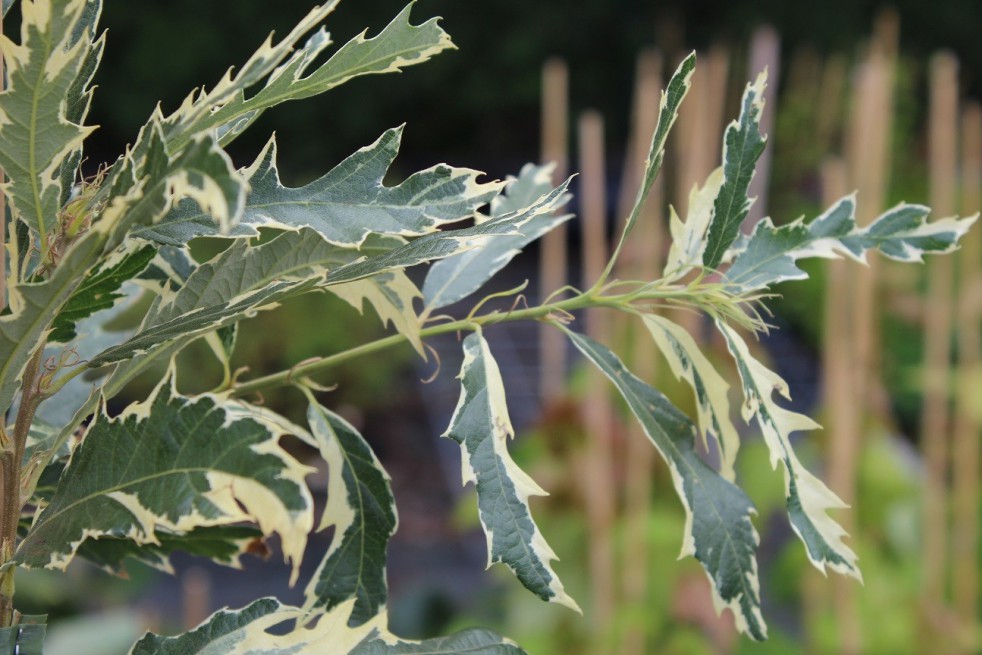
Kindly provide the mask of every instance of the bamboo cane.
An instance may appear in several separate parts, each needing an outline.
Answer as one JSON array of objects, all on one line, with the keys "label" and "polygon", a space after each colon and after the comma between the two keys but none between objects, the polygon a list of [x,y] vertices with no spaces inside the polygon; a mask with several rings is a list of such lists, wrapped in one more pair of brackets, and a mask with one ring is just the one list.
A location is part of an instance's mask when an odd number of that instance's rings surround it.
[{"label": "bamboo cane", "polygon": [[[554,184],[567,177],[568,163],[568,67],[563,59],[554,58],[547,61],[543,69],[541,158],[543,162],[555,162]],[[564,394],[566,361],[565,346],[562,335],[548,325],[543,325],[540,334],[540,391],[545,406],[554,402]],[[567,230],[565,224],[557,227],[542,238],[540,261],[540,296],[544,297],[567,283]]]},{"label": "bamboo cane", "polygon": [[[613,534],[616,509],[616,488],[614,470],[613,410],[605,380],[599,370],[589,369],[586,401],[583,405],[583,417],[588,437],[587,484],[585,495],[590,537],[590,576],[593,601],[592,608],[596,636],[603,642],[609,635],[615,611],[615,561]],[[580,202],[583,225],[583,286],[588,289],[603,272],[607,262],[606,207],[603,120],[599,112],[587,111],[580,118],[578,128],[580,152]],[[587,311],[586,325],[587,333],[599,341],[606,341],[609,331],[606,316],[597,309]]]},{"label": "bamboo cane", "polygon": [[[945,581],[948,562],[948,504],[946,482],[948,467],[950,418],[948,384],[953,307],[953,271],[952,258],[933,258],[927,263],[928,292],[924,302],[924,331],[923,406],[920,438],[924,455],[926,472],[924,502],[923,599],[928,620],[937,629],[937,622],[945,612]],[[930,201],[937,215],[948,216],[955,213],[957,186],[957,127],[958,115],[957,61],[951,53],[940,53],[932,59],[930,79]]]},{"label": "bamboo cane", "polygon": [[[976,395],[979,375],[982,370],[982,333],[980,329],[982,294],[982,235],[977,229],[971,231],[963,238],[958,260],[960,284],[957,307],[958,391],[955,395],[956,411],[953,432],[953,482],[954,516],[952,535],[953,575],[952,586],[954,606],[965,634],[974,631],[978,620],[978,565],[980,496],[980,426]],[[974,102],[968,104],[962,114],[961,214],[977,213],[982,207],[982,106]]]}]

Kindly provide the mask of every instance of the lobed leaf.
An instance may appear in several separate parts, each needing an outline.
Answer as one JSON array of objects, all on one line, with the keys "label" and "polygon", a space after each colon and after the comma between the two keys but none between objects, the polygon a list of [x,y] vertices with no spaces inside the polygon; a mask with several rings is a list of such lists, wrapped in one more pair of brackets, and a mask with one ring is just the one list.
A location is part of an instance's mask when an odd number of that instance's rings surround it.
[{"label": "lobed leaf", "polygon": [[330,0],[323,5],[314,7],[298,23],[285,38],[274,45],[272,32],[260,47],[237,72],[230,68],[209,92],[204,89],[190,93],[176,112],[167,118],[168,131],[172,141],[180,137],[187,139],[199,132],[211,129],[221,124],[209,119],[215,111],[230,104],[234,106],[244,101],[244,92],[272,73],[293,53],[289,61],[311,62],[330,42],[326,33],[321,30],[304,46],[294,51],[296,45],[302,37],[328,16],[338,6],[339,0]]},{"label": "lobed leaf", "polygon": [[[422,290],[425,305],[428,311],[449,305],[466,297],[477,290],[513,259],[523,248],[571,217],[573,215],[541,214],[528,221],[522,228],[519,234],[478,241],[475,248],[434,263],[430,268],[425,279]],[[552,190],[551,180],[555,165],[537,166],[526,163],[517,178],[510,178],[506,181],[505,194],[492,199],[490,217],[495,218],[528,206]],[[556,203],[557,209],[568,201],[568,197]]]},{"label": "lobed leaf", "polygon": [[386,555],[388,541],[397,529],[398,519],[389,477],[367,442],[352,426],[339,416],[317,403],[311,395],[308,410],[308,422],[315,442],[328,466],[329,478],[326,507],[318,530],[335,527],[332,543],[305,590],[305,610],[320,609],[329,611],[351,598],[355,599],[348,623],[352,627],[367,623],[383,609],[387,598]]},{"label": "lobed leaf", "polygon": [[782,378],[751,356],[745,342],[734,329],[721,322],[716,324],[725,339],[739,371],[745,399],[742,413],[746,421],[756,418],[770,452],[772,468],[783,463],[788,511],[792,526],[805,545],[810,560],[815,567],[824,572],[826,567],[862,580],[855,553],[842,541],[847,532],[826,513],[830,509],[847,508],[846,504],[819,479],[802,466],[790,444],[790,433],[801,430],[812,430],[820,426],[808,417],[781,407],[774,401],[773,394],[775,390],[790,401],[788,385]]},{"label": "lobed leaf", "polygon": [[552,213],[562,202],[570,180],[566,181],[529,206],[485,221],[474,226],[428,234],[413,240],[403,246],[378,255],[342,266],[328,275],[327,284],[338,284],[368,277],[383,271],[406,268],[425,262],[449,257],[476,248],[477,238],[518,235],[523,227],[537,217]]},{"label": "lobed leaf", "polygon": [[740,117],[728,126],[724,134],[723,161],[723,171],[724,179],[714,203],[712,218],[707,232],[703,263],[708,269],[716,268],[721,262],[726,251],[738,236],[741,224],[748,214],[752,202],[747,195],[757,161],[766,146],[766,137],[760,133],[759,126],[764,104],[764,91],[766,84],[766,72],[759,75],[754,83],[748,84],[742,99]]},{"label": "lobed leaf", "polygon": [[864,263],[867,250],[876,249],[888,257],[900,261],[921,261],[923,254],[938,254],[950,252],[956,248],[959,240],[978,217],[948,218],[927,223],[929,208],[918,205],[900,204],[884,213],[866,228],[857,228],[855,221],[855,193],[841,199],[819,216],[807,223],[801,219],[776,228],[768,217],[759,222],[743,248],[734,254],[732,264],[726,274],[727,282],[741,292],[758,290],[783,281],[806,278],[807,274],[795,265],[798,259],[810,257],[836,258],[843,255]]},{"label": "lobed leaf", "polygon": [[706,357],[693,338],[685,329],[666,318],[655,315],[643,315],[642,320],[660,350],[665,356],[676,379],[684,379],[693,389],[696,398],[698,426],[708,451],[708,434],[712,433],[719,447],[721,458],[721,475],[732,482],[735,478],[734,466],[740,443],[739,436],[731,420],[728,396],[729,386]]},{"label": "lobed leaf", "polygon": [[197,528],[255,522],[264,535],[279,534],[285,559],[292,564],[294,581],[313,520],[311,498],[303,479],[310,472],[277,444],[281,434],[253,418],[232,416],[223,406],[223,398],[209,395],[186,399],[175,392],[173,373],[163,380],[146,402],[132,404],[118,417],[110,418],[103,407],[87,429],[80,445],[75,448],[55,493],[15,552],[15,561],[22,566],[64,569],[85,541],[104,537],[129,539],[137,544],[159,545],[158,530],[184,536]]},{"label": "lobed leaf", "polygon": [[464,357],[460,375],[461,394],[449,427],[443,436],[451,438],[461,446],[463,483],[473,482],[476,486],[480,519],[487,538],[488,548],[488,565],[501,562],[511,569],[526,588],[543,600],[559,603],[580,612],[578,605],[566,592],[549,563],[557,558],[532,519],[528,501],[530,496],[547,494],[515,464],[507,450],[507,440],[515,435],[507,411],[504,386],[496,363],[481,333],[476,331],[463,341]]},{"label": "lobed leaf", "polygon": [[686,525],[681,556],[693,555],[703,566],[711,582],[714,603],[718,612],[725,608],[732,609],[738,629],[757,640],[766,639],[766,629],[760,609],[759,584],[755,554],[759,539],[751,520],[754,507],[743,491],[704,463],[695,450],[696,428],[688,418],[669,402],[667,398],[631,373],[613,352],[589,337],[565,330],[575,346],[613,382],[668,466],[677,493],[686,511]]},{"label": "lobed leaf", "polygon": [[[276,139],[271,139],[255,162],[241,173],[250,188],[239,224],[229,236],[257,236],[260,227],[296,230],[306,227],[311,228],[336,245],[358,247],[372,233],[406,236],[417,236],[435,231],[442,225],[475,216],[478,209],[492,200],[502,188],[500,183],[478,183],[479,172],[441,164],[413,174],[396,186],[385,186],[383,181],[398,153],[403,127],[387,130],[374,144],[355,152],[322,177],[302,187],[285,187],[280,180],[276,160]],[[189,199],[177,206],[160,223],[137,230],[134,235],[163,244],[184,245],[194,237],[222,235],[212,219]]]},{"label": "lobed leaf", "polygon": [[[57,231],[63,193],[62,164],[94,129],[74,122],[67,116],[69,100],[73,100],[74,118],[83,118],[85,111],[77,112],[77,102],[89,103],[86,94],[79,91],[79,79],[83,88],[92,74],[92,70],[83,71],[93,51],[101,52],[101,44],[92,43],[86,0],[21,0],[21,43],[17,44],[0,34],[0,48],[3,52],[7,69],[7,88],[0,92],[0,165],[9,179],[3,190],[10,201],[13,217],[22,221],[39,237],[42,252],[47,253]],[[77,29],[81,23],[87,26],[80,35]]]}]

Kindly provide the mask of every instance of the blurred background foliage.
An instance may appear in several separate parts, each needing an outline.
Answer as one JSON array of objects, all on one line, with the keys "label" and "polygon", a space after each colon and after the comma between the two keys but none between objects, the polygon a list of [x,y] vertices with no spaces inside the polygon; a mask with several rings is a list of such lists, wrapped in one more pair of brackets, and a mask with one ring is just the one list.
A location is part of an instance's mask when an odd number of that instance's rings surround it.
[{"label": "blurred background foliage", "polygon": [[[821,207],[820,165],[829,153],[841,151],[842,134],[815,131],[820,99],[811,87],[796,85],[803,69],[837,55],[852,63],[882,4],[864,0],[793,3],[782,0],[582,0],[578,2],[419,0],[413,14],[417,21],[438,14],[460,49],[399,75],[355,80],[324,96],[269,111],[231,150],[238,165],[250,164],[272,131],[279,136],[282,179],[292,186],[314,179],[391,126],[409,123],[392,177],[443,161],[503,177],[539,155],[541,65],[550,56],[561,56],[570,66],[570,116],[590,106],[605,114],[612,188],[616,188],[625,151],[637,53],[652,44],[669,53],[724,44],[732,55],[729,74],[738,87],[757,71],[746,70],[747,44],[754,29],[768,23],[781,35],[782,58],[777,85],[781,93],[771,139],[774,155],[768,208],[778,222],[817,214]],[[625,607],[597,647],[589,612],[588,539],[578,478],[586,438],[574,407],[585,400],[575,379],[570,407],[553,408],[518,439],[516,459],[553,495],[533,505],[543,531],[562,558],[556,569],[588,613],[585,619],[537,601],[501,571],[483,576],[484,552],[471,497],[459,498],[457,470],[432,463],[446,456],[422,407],[429,390],[414,383],[434,369],[416,366],[410,350],[339,368],[333,381],[343,382],[329,401],[363,429],[392,473],[403,525],[392,546],[393,628],[407,636],[429,636],[459,625],[489,624],[521,642],[532,655],[616,653],[617,634],[632,626],[645,634],[651,653],[836,653],[838,641],[831,585],[809,566],[784,517],[782,484],[760,441],[748,440],[740,457],[740,479],[759,508],[762,585],[772,640],[762,645],[738,639],[705,611],[701,571],[693,560],[677,561],[684,518],[665,471],[655,473],[654,503],[647,521],[649,597],[644,605]],[[167,113],[195,86],[213,84],[229,66],[243,62],[271,29],[285,35],[315,0],[106,0],[102,25],[110,31],[90,122],[101,126],[87,145],[88,167],[111,161],[134,136],[159,100]],[[894,439],[897,431],[915,435],[921,401],[916,372],[922,357],[921,330],[902,318],[886,316],[882,327],[883,373],[896,423],[872,425],[859,467],[854,536],[866,580],[857,604],[867,653],[919,653],[920,462],[911,441]],[[960,87],[971,97],[982,93],[982,4],[978,0],[895,0],[900,22],[900,50],[895,87],[889,201],[926,202],[928,194],[925,132],[927,63],[933,52],[948,48],[959,58]],[[236,361],[258,375],[350,347],[384,333],[377,321],[328,296],[305,297],[243,325]],[[30,612],[48,608],[57,617],[130,603],[153,622],[178,627],[189,618],[167,607],[155,615],[149,608],[185,588],[134,567],[128,586],[83,569],[67,585],[41,573],[18,582],[18,597]],[[780,368],[806,412],[816,414],[825,267],[811,265],[812,282],[796,284],[772,306],[792,347],[768,345],[778,367],[791,351],[801,359]],[[367,28],[374,34],[402,8],[403,0],[345,0],[327,23],[337,45]],[[243,605],[265,589],[270,569],[251,565],[254,593],[236,600],[215,592],[209,603]],[[287,390],[262,399],[297,421],[303,414],[303,399]],[[822,432],[797,441],[804,462],[821,473]],[[116,629],[125,644],[134,618],[106,613],[104,636]],[[692,409],[688,393],[663,374],[658,383],[684,409]],[[188,390],[205,389],[220,370],[202,367],[200,379],[187,379]],[[52,655],[81,653],[71,639],[50,645]],[[456,371],[448,361],[440,375],[450,379]],[[845,115],[846,97],[831,99]],[[614,538],[623,542],[624,525],[616,525]],[[114,647],[104,642],[99,652],[111,655]],[[188,361],[207,359],[192,349]],[[735,96],[725,115],[736,115]]]}]

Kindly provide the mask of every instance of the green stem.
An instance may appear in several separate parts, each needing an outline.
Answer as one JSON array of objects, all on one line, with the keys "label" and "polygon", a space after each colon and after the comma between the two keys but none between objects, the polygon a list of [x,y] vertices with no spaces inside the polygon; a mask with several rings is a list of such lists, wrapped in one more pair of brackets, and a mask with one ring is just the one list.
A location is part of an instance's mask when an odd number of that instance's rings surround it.
[{"label": "green stem", "polygon": [[[476,317],[451,322],[422,329],[419,334],[421,338],[462,331],[467,331],[501,322],[524,320],[550,320],[555,313],[565,313],[589,307],[623,305],[623,298],[619,296],[605,297],[585,293],[562,301],[509,312],[493,312]],[[349,360],[381,351],[408,341],[408,337],[402,334],[395,334],[330,356],[303,363],[287,370],[233,385],[228,389],[233,395],[241,396],[291,384],[294,380],[327,370]]]}]

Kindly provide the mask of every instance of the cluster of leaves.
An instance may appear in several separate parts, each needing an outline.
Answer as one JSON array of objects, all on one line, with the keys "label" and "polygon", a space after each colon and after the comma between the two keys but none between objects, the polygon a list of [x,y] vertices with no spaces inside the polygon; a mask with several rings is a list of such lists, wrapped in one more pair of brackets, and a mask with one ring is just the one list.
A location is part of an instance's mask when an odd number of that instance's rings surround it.
[{"label": "cluster of leaves", "polygon": [[[743,418],[756,421],[777,464],[784,467],[789,517],[814,564],[859,577],[855,556],[827,511],[843,503],[802,466],[790,446],[790,432],[814,428],[814,422],[779,405],[772,392],[788,395],[786,383],[752,356],[738,328],[764,328],[754,307],[775,283],[804,276],[794,263],[805,256],[863,258],[869,249],[906,262],[953,249],[973,219],[926,222],[926,207],[900,205],[863,229],[854,224],[854,197],[846,197],[816,219],[777,227],[765,220],[745,237],[738,230],[750,206],[747,189],[765,140],[759,131],[764,77],[747,87],[740,116],[726,131],[722,165],[693,194],[687,221],[672,216],[673,245],[663,279],[648,281],[607,281],[662,163],[666,140],[689,86],[696,58],[684,59],[663,96],[642,187],[610,265],[592,288],[521,310],[479,313],[483,300],[462,320],[435,317],[433,313],[474,293],[526,245],[565,220],[568,181],[552,188],[550,167],[528,166],[507,183],[479,182],[477,171],[437,164],[389,187],[382,182],[398,150],[402,128],[392,129],[306,186],[292,188],[280,182],[273,138],[250,166],[237,171],[224,149],[267,108],[324,92],[354,77],[402,70],[453,46],[435,20],[412,25],[408,7],[375,37],[362,33],[324,58],[331,39],[320,25],[338,1],[314,8],[283,40],[268,39],[245,64],[207,89],[194,90],[172,115],[157,109],[123,155],[94,180],[78,179],[93,77],[105,43],[96,30],[101,0],[21,0],[21,41],[2,40],[9,78],[0,98],[0,164],[7,175],[6,281],[9,302],[0,317],[0,431],[4,469],[0,619],[11,624],[14,571],[19,567],[63,569],[78,556],[116,573],[130,557],[167,571],[171,553],[181,550],[237,567],[243,554],[265,551],[264,538],[277,534],[295,583],[311,531],[334,527],[334,539],[306,587],[303,607],[287,607],[268,597],[241,610],[217,612],[196,630],[177,637],[145,636],[131,653],[522,653],[518,645],[479,629],[424,643],[402,641],[387,630],[385,554],[398,522],[389,477],[358,430],[317,401],[310,376],[341,360],[409,342],[425,357],[424,337],[465,330],[460,399],[445,435],[461,445],[465,483],[474,481],[491,563],[502,562],[541,599],[578,608],[550,565],[555,556],[533,520],[527,499],[544,492],[511,460],[505,386],[482,330],[505,319],[550,321],[613,382],[668,465],[687,516],[682,552],[700,561],[712,583],[717,606],[731,608],[742,631],[759,640],[767,635],[759,599],[753,505],[733,479],[739,440],[730,416],[725,383],[686,331],[655,311],[664,306],[683,306],[707,312],[724,337],[736,364],[745,400]],[[330,292],[360,309],[367,303],[398,334],[264,378],[242,381],[229,369],[238,323],[295,295]],[[642,320],[678,377],[692,385],[699,407],[695,423],[626,367],[608,347],[570,329],[570,311],[606,306]],[[226,370],[224,383],[208,394],[181,395],[175,355],[201,338]],[[317,449],[330,470],[327,506],[317,526],[305,476],[312,472],[279,444],[288,433]],[[243,400],[253,390],[291,383],[306,395],[310,409],[304,426]],[[150,397],[110,417],[106,406],[131,380],[163,363],[171,363]],[[19,626],[0,629],[0,640],[24,653],[39,652],[37,632],[24,617]],[[205,262],[190,257],[189,242],[201,236],[225,239],[228,247]],[[707,465],[695,451],[699,436],[721,452],[720,470]],[[113,331],[114,318],[143,306],[142,322],[133,330]],[[404,274],[407,267],[432,263],[421,290]]]}]

